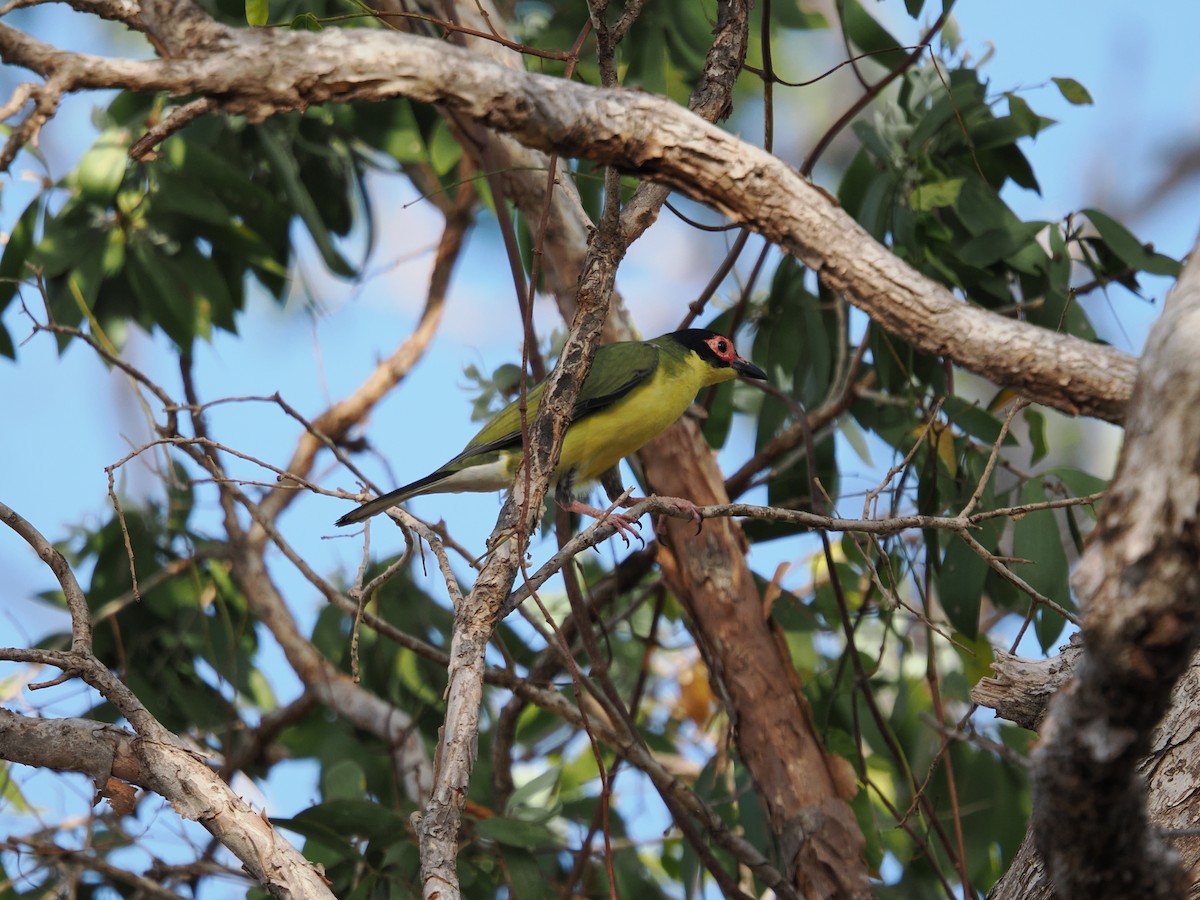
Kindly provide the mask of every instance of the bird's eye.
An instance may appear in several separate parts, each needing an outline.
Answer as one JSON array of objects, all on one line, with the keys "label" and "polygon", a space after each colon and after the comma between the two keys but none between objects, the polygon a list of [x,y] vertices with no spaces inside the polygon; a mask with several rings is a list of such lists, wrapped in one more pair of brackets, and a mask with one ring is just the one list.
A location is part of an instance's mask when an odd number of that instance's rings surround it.
[{"label": "bird's eye", "polygon": [[717,349],[718,353],[723,354],[728,353],[728,345],[723,341],[719,341],[717,345]]}]

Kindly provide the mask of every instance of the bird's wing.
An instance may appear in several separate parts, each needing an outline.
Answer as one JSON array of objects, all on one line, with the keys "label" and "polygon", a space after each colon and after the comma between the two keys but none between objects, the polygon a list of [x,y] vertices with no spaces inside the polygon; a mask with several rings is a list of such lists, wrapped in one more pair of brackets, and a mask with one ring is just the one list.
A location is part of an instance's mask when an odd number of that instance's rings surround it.
[{"label": "bird's wing", "polygon": [[574,408],[573,418],[574,422],[611,405],[653,376],[658,366],[661,349],[651,342],[622,342],[603,346],[597,350],[596,358],[583,385]]},{"label": "bird's wing", "polygon": [[[652,376],[658,365],[660,349],[649,342],[622,342],[600,347],[575,404],[572,421],[576,421],[610,406]],[[521,442],[521,428],[519,400],[514,400],[497,414],[475,437],[459,455],[442,467],[442,471],[460,468],[462,463],[496,452],[519,447]],[[531,422],[538,409],[545,385],[544,381],[528,391],[526,399],[527,419]]]},{"label": "bird's wing", "polygon": [[[479,472],[481,467],[503,464],[506,452],[519,449],[521,441],[519,401],[514,401],[499,412],[472,440],[462,452],[431,474],[362,505],[335,522],[340,526],[363,520],[408,498],[438,487],[452,478],[468,470]],[[575,405],[572,421],[577,421],[611,406],[654,375],[663,349],[649,342],[627,342],[600,347]],[[539,406],[545,382],[529,389],[526,399],[528,416],[531,421]],[[470,488],[459,482],[459,490],[480,490],[482,481],[478,481]],[[489,472],[487,478],[495,476],[496,472]]]}]

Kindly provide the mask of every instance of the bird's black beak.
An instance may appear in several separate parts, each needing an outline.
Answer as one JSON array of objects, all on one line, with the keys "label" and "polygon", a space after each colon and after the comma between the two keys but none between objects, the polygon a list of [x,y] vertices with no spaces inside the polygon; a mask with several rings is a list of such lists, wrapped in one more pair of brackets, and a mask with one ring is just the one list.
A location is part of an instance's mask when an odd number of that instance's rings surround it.
[{"label": "bird's black beak", "polygon": [[740,375],[750,378],[761,380],[767,380],[767,374],[760,368],[742,357],[739,356],[729,364]]}]

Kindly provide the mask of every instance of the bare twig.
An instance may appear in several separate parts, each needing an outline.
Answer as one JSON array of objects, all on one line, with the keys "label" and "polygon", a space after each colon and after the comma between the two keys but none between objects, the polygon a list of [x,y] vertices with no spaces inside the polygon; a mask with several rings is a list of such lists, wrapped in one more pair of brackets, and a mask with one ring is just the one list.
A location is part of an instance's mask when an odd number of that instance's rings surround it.
[{"label": "bare twig", "polygon": [[130,157],[136,160],[143,160],[150,156],[155,146],[196,119],[217,108],[217,101],[210,97],[204,97],[171,109],[167,115],[133,143],[128,151]]},{"label": "bare twig", "polygon": [[[444,103],[463,116],[508,133],[531,146],[647,173],[708,203],[760,233],[816,270],[827,284],[919,350],[936,354],[1054,408],[1119,420],[1132,383],[1134,361],[1116,350],[1001,317],[961,300],[898,260],[787,164],[659,98],[634,92],[617,92],[554,79],[555,90],[545,91],[543,77],[489,62],[443,42],[391,32],[331,29],[316,33],[221,29],[188,5],[189,15],[162,27],[181,33],[189,48],[208,39],[240,50],[237,55],[214,53],[139,62],[68,53],[0,24],[0,58],[44,75],[55,74],[72,91],[114,87],[219,96],[225,108],[257,121],[283,110],[335,100],[363,100],[405,95],[419,102]],[[627,212],[622,231],[630,232],[629,214],[641,226],[646,217]]]}]

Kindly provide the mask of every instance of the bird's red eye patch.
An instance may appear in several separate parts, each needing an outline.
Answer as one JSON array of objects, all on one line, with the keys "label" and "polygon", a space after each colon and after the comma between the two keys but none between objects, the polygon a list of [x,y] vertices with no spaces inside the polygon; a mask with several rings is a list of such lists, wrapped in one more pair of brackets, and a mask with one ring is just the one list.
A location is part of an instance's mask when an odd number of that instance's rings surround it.
[{"label": "bird's red eye patch", "polygon": [[705,342],[715,355],[719,359],[726,362],[731,362],[738,358],[737,354],[730,340],[720,335],[716,335],[708,338]]}]

